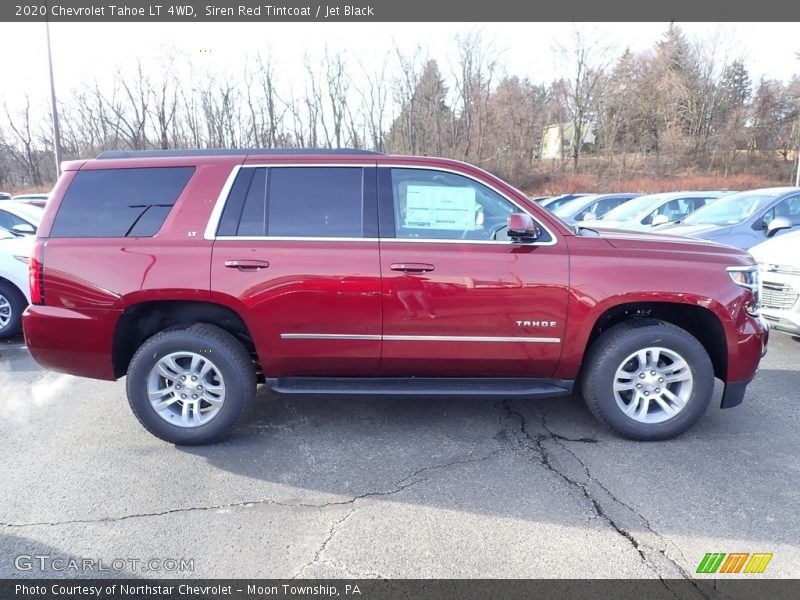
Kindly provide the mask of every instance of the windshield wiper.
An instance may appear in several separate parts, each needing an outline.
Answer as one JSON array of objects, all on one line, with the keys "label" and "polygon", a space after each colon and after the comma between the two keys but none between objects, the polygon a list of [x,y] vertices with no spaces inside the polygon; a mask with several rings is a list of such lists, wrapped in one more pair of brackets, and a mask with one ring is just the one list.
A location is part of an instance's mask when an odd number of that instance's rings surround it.
[{"label": "windshield wiper", "polygon": [[573,226],[573,230],[576,235],[582,236],[584,234],[581,232],[585,231],[593,233],[593,235],[599,237],[601,233],[597,230],[584,226],[575,224]]}]

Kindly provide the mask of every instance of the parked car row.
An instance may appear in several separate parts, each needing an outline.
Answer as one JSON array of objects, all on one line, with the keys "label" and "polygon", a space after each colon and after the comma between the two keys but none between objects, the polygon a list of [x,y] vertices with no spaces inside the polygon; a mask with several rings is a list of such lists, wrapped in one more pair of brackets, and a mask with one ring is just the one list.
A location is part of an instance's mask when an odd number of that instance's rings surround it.
[{"label": "parked car row", "polygon": [[12,200],[13,201],[29,204],[43,208],[46,204],[50,194],[44,193],[32,193],[13,195],[4,192],[0,192],[0,201]]},{"label": "parked car row", "polygon": [[760,295],[763,316],[774,330],[800,336],[800,187],[778,187],[737,192],[721,191],[673,192],[648,195],[626,194],[568,194],[537,200],[540,204],[568,223],[598,230],[646,230],[658,234],[694,237],[748,250],[760,265]]},{"label": "parked car row", "polygon": [[567,223],[573,225],[589,226],[594,229],[615,229],[649,231],[674,235],[685,235],[718,242],[743,249],[747,249],[774,236],[800,229],[800,187],[778,187],[738,192],[725,190],[673,192],[645,195],[629,193],[597,194],[566,194],[540,200],[539,204],[546,208]]},{"label": "parked car row", "polygon": [[41,222],[44,208],[13,200],[0,203],[0,340],[8,338],[20,332],[22,313],[30,301],[28,273],[28,264],[36,233]]}]

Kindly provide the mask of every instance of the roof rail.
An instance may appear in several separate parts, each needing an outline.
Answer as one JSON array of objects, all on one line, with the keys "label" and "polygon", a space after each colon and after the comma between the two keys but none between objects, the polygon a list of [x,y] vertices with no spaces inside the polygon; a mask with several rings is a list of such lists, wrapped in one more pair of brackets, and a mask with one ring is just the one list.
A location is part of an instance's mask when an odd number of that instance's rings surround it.
[{"label": "roof rail", "polygon": [[181,149],[169,150],[140,150],[106,151],[98,155],[97,159],[153,158],[166,157],[222,156],[271,155],[379,155],[383,153],[370,150],[343,148],[253,148],[231,149],[193,149],[185,150]]}]

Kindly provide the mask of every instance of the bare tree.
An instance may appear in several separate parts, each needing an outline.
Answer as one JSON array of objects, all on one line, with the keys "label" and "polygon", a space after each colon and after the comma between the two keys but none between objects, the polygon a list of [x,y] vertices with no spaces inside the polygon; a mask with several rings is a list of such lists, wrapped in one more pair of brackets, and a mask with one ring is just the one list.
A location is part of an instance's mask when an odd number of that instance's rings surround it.
[{"label": "bare tree", "polygon": [[30,104],[30,98],[26,94],[24,107],[14,119],[5,103],[4,108],[6,114],[8,126],[18,144],[10,146],[11,152],[25,167],[29,181],[34,185],[42,185],[41,171],[34,139],[32,132]]},{"label": "bare tree", "polygon": [[171,145],[171,131],[176,117],[178,104],[178,96],[174,70],[174,55],[168,55],[166,64],[162,69],[158,83],[148,82],[148,91],[152,99],[151,116],[154,120],[157,129],[156,133],[160,149],[168,149]]},{"label": "bare tree", "polygon": [[482,162],[484,151],[484,133],[489,115],[488,108],[500,57],[491,44],[487,44],[477,30],[456,37],[459,57],[455,79],[457,101],[455,111],[458,116],[454,122],[453,135],[454,146],[462,149],[461,155],[466,159],[475,155],[476,162]]},{"label": "bare tree", "polygon": [[597,100],[603,94],[602,85],[605,80],[605,73],[612,60],[612,49],[604,44],[598,39],[594,39],[588,34],[576,28],[573,33],[570,45],[557,46],[557,52],[563,61],[565,70],[569,70],[571,75],[560,82],[558,88],[568,116],[574,138],[572,146],[572,157],[574,168],[578,169],[584,138],[594,123]]},{"label": "bare tree", "polygon": [[386,54],[379,68],[375,73],[370,73],[361,63],[362,78],[365,82],[359,89],[361,103],[360,110],[363,117],[368,138],[372,148],[377,151],[385,152],[385,125],[389,92],[386,77],[389,56]]}]

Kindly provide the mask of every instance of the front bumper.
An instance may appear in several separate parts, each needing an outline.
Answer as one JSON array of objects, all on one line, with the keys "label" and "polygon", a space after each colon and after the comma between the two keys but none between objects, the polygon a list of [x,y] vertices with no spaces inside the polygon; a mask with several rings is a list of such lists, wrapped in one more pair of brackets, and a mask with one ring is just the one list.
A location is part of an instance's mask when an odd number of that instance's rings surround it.
[{"label": "front bumper", "polygon": [[743,329],[739,344],[739,359],[748,365],[747,370],[739,368],[737,377],[746,377],[746,379],[737,381],[725,381],[720,408],[730,408],[740,405],[743,401],[746,389],[757,373],[760,360],[766,355],[770,333],[770,327],[762,315],[756,318],[748,317],[746,327]]},{"label": "front bumper", "polygon": [[771,329],[795,335],[800,335],[800,275],[776,271],[767,271],[762,268],[761,277],[761,313],[769,325]]}]

